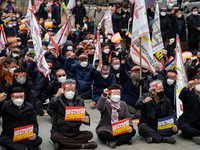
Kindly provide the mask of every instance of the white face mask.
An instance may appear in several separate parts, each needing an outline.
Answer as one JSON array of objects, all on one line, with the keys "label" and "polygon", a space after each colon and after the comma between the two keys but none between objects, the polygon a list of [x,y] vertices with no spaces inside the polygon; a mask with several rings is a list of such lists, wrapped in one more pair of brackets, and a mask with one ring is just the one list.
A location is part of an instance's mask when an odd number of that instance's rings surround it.
[{"label": "white face mask", "polygon": [[111,35],[109,35],[106,37],[110,40],[111,39]]},{"label": "white face mask", "polygon": [[14,23],[13,26],[16,26],[16,23]]},{"label": "white face mask", "polygon": [[16,20],[16,17],[11,18],[14,20]]},{"label": "white face mask", "polygon": [[62,83],[66,81],[66,77],[62,76],[63,77],[58,78],[58,82]]},{"label": "white face mask", "polygon": [[100,43],[103,43],[103,39],[100,39]]},{"label": "white face mask", "polygon": [[180,14],[179,13],[178,18],[181,18],[182,15]]},{"label": "white face mask", "polygon": [[199,84],[195,86],[196,91],[199,92],[200,92],[200,84]]},{"label": "white face mask", "polygon": [[21,42],[17,42],[17,46],[21,46]]},{"label": "white face mask", "polygon": [[117,12],[120,14],[121,14],[121,11]]},{"label": "white face mask", "polygon": [[127,12],[127,10],[122,10],[125,12]]},{"label": "white face mask", "polygon": [[51,18],[53,16],[50,14],[48,14],[48,18]]},{"label": "white face mask", "polygon": [[68,51],[69,50],[73,50],[73,46],[67,46]]},{"label": "white face mask", "polygon": [[111,95],[111,100],[114,102],[119,102],[120,100],[120,95]]},{"label": "white face mask", "polygon": [[198,13],[198,11],[193,11],[192,13],[193,15],[197,15]]},{"label": "white face mask", "polygon": [[101,76],[105,79],[107,79],[109,75],[103,75]]},{"label": "white face mask", "polygon": [[103,52],[107,54],[109,53],[109,49],[104,49]]},{"label": "white face mask", "polygon": [[11,24],[9,24],[8,27],[12,28],[14,26]]},{"label": "white face mask", "polygon": [[43,21],[39,21],[41,25],[43,22]]},{"label": "white face mask", "polygon": [[81,62],[80,66],[81,65],[83,67],[87,67],[88,63],[89,62]]},{"label": "white face mask", "polygon": [[73,99],[75,94],[75,92],[69,91],[70,92],[65,92],[65,97],[68,99]]},{"label": "white face mask", "polygon": [[167,83],[170,85],[172,85],[175,81],[176,80],[168,79],[167,78]]},{"label": "white face mask", "polygon": [[17,18],[19,18],[19,15],[16,15]]},{"label": "white face mask", "polygon": [[114,69],[117,70],[119,69],[120,65],[117,65],[113,66]]},{"label": "white face mask", "polygon": [[166,12],[161,12],[161,14],[160,12],[161,16],[166,16]]},{"label": "white face mask", "polygon": [[12,57],[14,58],[20,56],[18,54],[12,53]]},{"label": "white face mask", "polygon": [[14,99],[13,102],[16,106],[22,106],[22,105],[24,101],[24,99],[22,99],[18,98],[20,99]]},{"label": "white face mask", "polygon": [[18,79],[17,82],[21,84],[22,85],[26,82],[26,78],[22,77]]},{"label": "white face mask", "polygon": [[9,72],[12,74],[14,71],[15,70],[18,68],[12,68],[8,70],[10,71]]}]

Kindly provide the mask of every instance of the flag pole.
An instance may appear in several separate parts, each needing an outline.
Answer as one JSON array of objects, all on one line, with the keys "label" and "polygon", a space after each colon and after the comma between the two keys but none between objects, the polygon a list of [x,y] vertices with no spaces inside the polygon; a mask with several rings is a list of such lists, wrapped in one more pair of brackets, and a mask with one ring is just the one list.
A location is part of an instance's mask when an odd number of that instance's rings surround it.
[{"label": "flag pole", "polygon": [[[141,45],[141,36],[139,39],[139,43],[140,57],[140,81],[142,78],[142,58]],[[140,85],[140,90],[139,97],[143,96],[142,95],[142,85]]]}]

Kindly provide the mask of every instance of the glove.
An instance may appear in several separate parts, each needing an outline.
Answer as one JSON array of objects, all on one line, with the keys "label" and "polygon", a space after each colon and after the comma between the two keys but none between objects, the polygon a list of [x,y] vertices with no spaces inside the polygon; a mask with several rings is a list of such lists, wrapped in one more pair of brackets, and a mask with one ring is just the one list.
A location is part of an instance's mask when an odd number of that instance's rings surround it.
[{"label": "glove", "polygon": [[34,62],[38,62],[37,61],[36,55],[33,60]]},{"label": "glove", "polygon": [[95,67],[96,69],[99,65],[99,60],[95,60],[94,68]]},{"label": "glove", "polygon": [[144,84],[144,80],[139,80],[139,86],[140,84],[143,88]]},{"label": "glove", "polygon": [[191,67],[195,67],[197,62],[197,59],[193,59],[195,60],[192,60]]},{"label": "glove", "polygon": [[48,12],[48,7],[44,7],[44,11]]},{"label": "glove", "polygon": [[89,45],[92,45],[93,41],[93,40],[90,39],[88,42]]},{"label": "glove", "polygon": [[127,56],[126,52],[124,50],[121,55],[121,59],[124,60],[126,60]]}]

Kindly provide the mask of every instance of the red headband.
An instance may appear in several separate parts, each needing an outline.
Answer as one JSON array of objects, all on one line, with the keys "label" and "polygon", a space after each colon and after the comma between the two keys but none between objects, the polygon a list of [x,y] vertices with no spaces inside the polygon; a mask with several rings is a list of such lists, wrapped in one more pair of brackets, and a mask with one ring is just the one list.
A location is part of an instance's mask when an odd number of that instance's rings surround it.
[{"label": "red headband", "polygon": [[200,75],[200,71],[196,74],[199,75]]},{"label": "red headband", "polygon": [[71,87],[75,88],[77,86],[74,84],[66,84],[62,86],[62,88],[66,88]]},{"label": "red headband", "polygon": [[64,54],[66,55],[74,53],[72,52],[74,51],[69,51]]},{"label": "red headband", "polygon": [[15,43],[13,43],[9,45],[8,48],[12,46],[17,46],[17,44]]},{"label": "red headband", "polygon": [[88,56],[86,55],[81,55],[80,54],[79,59],[83,57],[83,58],[87,58],[88,60]]},{"label": "red headband", "polygon": [[60,75],[61,74],[66,74],[64,70],[62,70],[57,72],[56,71],[56,76]]},{"label": "red headband", "polygon": [[24,96],[25,95],[24,92],[15,92],[17,93],[12,93],[12,96]]},{"label": "red headband", "polygon": [[119,59],[116,59],[111,61],[113,62],[111,63],[120,62]]},{"label": "red headband", "polygon": [[159,87],[163,86],[162,83],[159,83],[157,84],[150,86],[150,88],[156,87],[154,88]]},{"label": "red headband", "polygon": [[81,45],[79,45],[76,47],[76,49],[81,48],[85,48]]},{"label": "red headband", "polygon": [[156,71],[160,71],[160,69],[156,68],[155,69]]},{"label": "red headband", "polygon": [[14,73],[14,75],[27,75],[27,73],[25,72],[18,72]]},{"label": "red headband", "polygon": [[194,79],[195,82],[200,81],[200,79]]},{"label": "red headband", "polygon": [[176,73],[172,72],[168,72],[167,75],[176,77],[178,75]]},{"label": "red headband", "polygon": [[122,93],[121,92],[119,89],[115,89],[113,90],[109,90],[109,94],[116,92]]},{"label": "red headband", "polygon": [[33,60],[33,58],[32,57],[28,57],[28,59]]},{"label": "red headband", "polygon": [[52,66],[52,63],[48,63],[49,66]]},{"label": "red headband", "polygon": [[10,65],[14,66],[17,66],[17,63],[10,63],[12,64],[7,64],[7,66],[12,66]]},{"label": "red headband", "polygon": [[107,45],[102,48],[109,48],[109,46]]},{"label": "red headband", "polygon": [[140,67],[138,66],[133,66],[131,70],[132,71],[135,69],[140,69]]},{"label": "red headband", "polygon": [[15,48],[11,50],[11,52],[16,51],[20,53],[22,51],[20,49],[16,48]]},{"label": "red headband", "polygon": [[101,70],[102,73],[109,73],[110,71],[111,70],[103,71],[105,70]]}]

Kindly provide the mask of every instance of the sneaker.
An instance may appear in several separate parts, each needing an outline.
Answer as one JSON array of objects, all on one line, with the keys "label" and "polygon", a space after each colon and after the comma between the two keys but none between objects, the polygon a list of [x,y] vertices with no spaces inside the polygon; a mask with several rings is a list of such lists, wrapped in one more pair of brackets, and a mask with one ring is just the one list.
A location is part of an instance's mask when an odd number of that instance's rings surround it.
[{"label": "sneaker", "polygon": [[48,105],[49,103],[49,99],[46,99],[44,103],[42,104],[44,105]]},{"label": "sneaker", "polygon": [[86,143],[83,144],[82,149],[93,149],[97,148],[97,143],[93,141]]},{"label": "sneaker", "polygon": [[37,112],[41,115],[39,116],[43,116],[44,115],[43,106],[41,102],[42,101],[37,101],[36,106],[36,108]]},{"label": "sneaker", "polygon": [[193,137],[192,138],[193,142],[194,142],[199,145],[200,143],[200,136],[195,136]]},{"label": "sneaker", "polygon": [[90,104],[93,109],[96,107],[96,102],[92,101],[91,100]]},{"label": "sneaker", "polygon": [[114,149],[117,145],[117,142],[115,141],[111,142],[106,142],[106,145],[109,146],[109,147]]},{"label": "sneaker", "polygon": [[152,137],[145,137],[145,141],[148,143],[152,143],[153,141]]},{"label": "sneaker", "polygon": [[163,142],[165,143],[169,143],[174,144],[176,141],[174,137],[163,137]]}]

